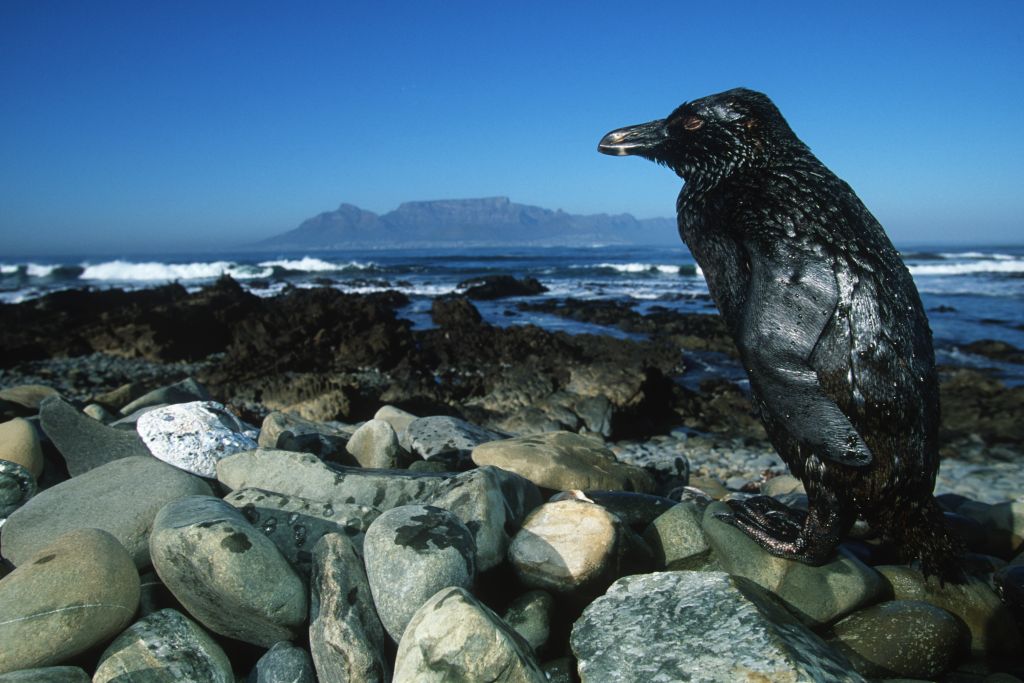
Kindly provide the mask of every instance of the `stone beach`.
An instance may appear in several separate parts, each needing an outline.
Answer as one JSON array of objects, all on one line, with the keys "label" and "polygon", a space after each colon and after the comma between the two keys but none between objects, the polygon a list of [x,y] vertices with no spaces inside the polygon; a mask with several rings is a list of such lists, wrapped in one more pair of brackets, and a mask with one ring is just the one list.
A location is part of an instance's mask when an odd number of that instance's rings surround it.
[{"label": "stone beach", "polygon": [[[807,504],[803,489],[768,444],[741,386],[709,379],[695,392],[676,380],[687,371],[679,349],[710,348],[729,354],[731,345],[713,315],[648,320],[625,309],[601,308],[607,323],[645,332],[638,340],[489,326],[466,297],[436,298],[431,329],[416,330],[395,314],[403,296],[393,292],[360,296],[319,287],[261,300],[226,279],[193,295],[174,285],[137,292],[68,292],[0,310],[0,681],[583,681],[918,681],[1001,683],[1024,680],[1024,394],[975,369],[942,368],[943,422],[937,498],[969,549],[967,581],[958,585],[925,578],[859,523],[831,561],[817,568],[776,558],[716,516],[728,499],[764,493],[796,508]],[[558,315],[595,314],[567,300]]]}]

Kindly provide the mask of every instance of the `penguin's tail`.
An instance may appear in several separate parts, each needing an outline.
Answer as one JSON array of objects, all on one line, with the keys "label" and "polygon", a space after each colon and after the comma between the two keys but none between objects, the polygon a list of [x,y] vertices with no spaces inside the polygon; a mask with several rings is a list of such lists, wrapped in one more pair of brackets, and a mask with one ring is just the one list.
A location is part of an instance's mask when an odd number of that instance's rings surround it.
[{"label": "penguin's tail", "polygon": [[918,562],[924,576],[937,576],[942,583],[963,583],[966,579],[964,568],[964,544],[948,527],[941,509],[930,494],[925,500],[904,503],[892,516],[886,526],[886,535],[895,545],[901,561],[908,563]]}]

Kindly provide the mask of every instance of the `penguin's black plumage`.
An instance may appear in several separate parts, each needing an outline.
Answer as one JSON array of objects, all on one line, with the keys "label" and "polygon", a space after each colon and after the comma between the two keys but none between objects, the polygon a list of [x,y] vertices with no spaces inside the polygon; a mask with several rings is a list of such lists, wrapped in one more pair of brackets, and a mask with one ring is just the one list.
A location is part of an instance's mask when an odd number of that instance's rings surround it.
[{"label": "penguin's black plumage", "polygon": [[925,572],[953,580],[959,576],[959,545],[949,534],[932,493],[939,462],[937,443],[939,395],[930,328],[913,280],[885,232],[849,186],[823,165],[797,137],[767,95],[745,89],[735,89],[679,105],[667,118],[609,132],[597,149],[610,155],[637,155],[669,167],[686,181],[676,203],[680,234],[707,278],[709,289],[733,336],[750,379],[753,397],[772,443],[808,491],[809,509],[806,518],[765,497],[734,504],[729,520],[773,554],[814,564],[826,562],[858,516],[895,543],[906,560],[919,559]]}]

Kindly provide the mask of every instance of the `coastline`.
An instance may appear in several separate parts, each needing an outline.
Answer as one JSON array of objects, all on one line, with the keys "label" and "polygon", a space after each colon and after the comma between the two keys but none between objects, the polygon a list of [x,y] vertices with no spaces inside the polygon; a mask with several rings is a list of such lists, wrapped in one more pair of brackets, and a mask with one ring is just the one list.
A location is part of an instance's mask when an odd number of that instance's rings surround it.
[{"label": "coastline", "polygon": [[[287,289],[276,297],[259,297],[226,277],[195,292],[176,284],[136,291],[63,291],[0,309],[0,422],[37,443],[35,464],[0,463],[0,480],[23,495],[0,516],[0,631],[13,646],[0,671],[60,663],[82,676],[132,665],[123,638],[154,643],[190,630],[203,636],[186,647],[189,665],[218,668],[226,681],[287,655],[289,675],[348,666],[335,650],[334,630],[346,631],[344,650],[361,652],[376,672],[408,670],[402,649],[434,647],[432,633],[445,633],[442,659],[468,681],[487,678],[473,667],[496,656],[542,680],[574,681],[633,608],[615,597],[640,585],[639,594],[668,603],[637,616],[645,624],[683,599],[701,598],[690,621],[671,617],[665,643],[643,638],[644,659],[711,638],[745,642],[765,628],[779,635],[740,656],[729,650],[722,662],[787,656],[780,676],[859,681],[895,672],[940,681],[980,681],[991,672],[1021,673],[1019,615],[1022,467],[1020,420],[1024,391],[977,367],[941,367],[944,410],[938,501],[969,549],[964,585],[941,585],[900,561],[899,549],[856,526],[830,561],[817,568],[774,557],[719,517],[732,499],[765,494],[795,509],[806,508],[806,494],[769,445],[747,396],[729,338],[718,316],[608,301],[522,300],[515,309],[585,322],[619,334],[572,334],[528,324],[492,325],[467,295],[441,296],[430,302],[428,327],[402,317],[410,299],[400,292],[344,293],[331,286]],[[124,605],[112,626],[97,616],[67,637],[57,613],[79,605]],[[975,350],[1003,362],[1020,362],[1019,349],[987,342]],[[721,610],[730,603],[750,613],[740,630]],[[496,638],[460,640],[466,619]],[[65,566],[97,574],[92,583],[67,579]],[[30,637],[20,626],[45,619],[45,638]],[[934,642],[914,636],[916,628],[936,634]],[[879,633],[878,639],[861,645],[859,633]],[[893,613],[914,627],[892,627]],[[266,615],[283,602],[288,613]]]}]

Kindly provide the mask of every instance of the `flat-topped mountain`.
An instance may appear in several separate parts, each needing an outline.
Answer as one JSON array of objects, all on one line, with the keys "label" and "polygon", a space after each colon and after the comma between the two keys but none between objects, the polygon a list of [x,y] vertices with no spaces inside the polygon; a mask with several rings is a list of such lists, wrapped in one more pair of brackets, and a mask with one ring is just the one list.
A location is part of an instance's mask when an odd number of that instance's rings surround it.
[{"label": "flat-topped mountain", "polygon": [[325,212],[304,221],[295,229],[259,242],[254,247],[271,249],[313,249],[453,246],[579,246],[595,244],[679,244],[675,220],[670,218],[638,219],[629,214],[605,214],[579,215],[511,202],[506,196],[489,198],[406,202],[382,216],[343,202],[336,211]]}]

